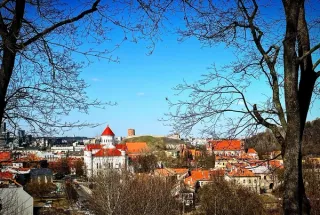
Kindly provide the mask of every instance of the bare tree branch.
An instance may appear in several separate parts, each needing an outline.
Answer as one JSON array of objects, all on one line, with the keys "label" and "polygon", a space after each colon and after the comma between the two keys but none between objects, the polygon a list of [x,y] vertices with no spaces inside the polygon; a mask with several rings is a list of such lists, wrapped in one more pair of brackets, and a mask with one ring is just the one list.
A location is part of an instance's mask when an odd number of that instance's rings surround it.
[{"label": "bare tree branch", "polygon": [[22,48],[23,48],[34,42],[40,38],[60,27],[64,25],[72,23],[77,21],[81,19],[85,16],[90,14],[96,11],[97,9],[97,7],[100,2],[100,0],[96,0],[92,5],[91,9],[86,10],[82,12],[78,15],[72,18],[61,21],[44,30],[33,37],[29,39],[21,44],[17,45]]}]

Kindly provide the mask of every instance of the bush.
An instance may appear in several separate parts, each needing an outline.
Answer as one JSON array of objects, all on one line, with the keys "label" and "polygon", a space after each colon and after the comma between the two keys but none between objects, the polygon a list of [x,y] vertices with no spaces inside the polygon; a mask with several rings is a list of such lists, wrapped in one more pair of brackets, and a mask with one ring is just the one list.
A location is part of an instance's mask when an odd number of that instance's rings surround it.
[{"label": "bush", "polygon": [[30,181],[32,182],[27,183],[26,188],[26,190],[31,196],[36,197],[42,198],[46,196],[51,195],[49,194],[57,189],[57,188],[55,184],[51,183],[47,183],[35,181]]}]

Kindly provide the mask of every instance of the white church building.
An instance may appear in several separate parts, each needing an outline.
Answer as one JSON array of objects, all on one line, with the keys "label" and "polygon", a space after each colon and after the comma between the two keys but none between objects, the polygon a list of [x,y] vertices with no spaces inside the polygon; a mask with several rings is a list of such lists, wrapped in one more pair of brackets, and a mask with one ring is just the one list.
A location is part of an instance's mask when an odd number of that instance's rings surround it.
[{"label": "white church building", "polygon": [[108,125],[101,135],[100,144],[86,144],[84,151],[84,161],[86,169],[86,173],[88,177],[96,176],[100,171],[104,171],[110,169],[116,169],[118,170],[127,169],[128,165],[128,157],[126,154],[126,149],[125,144],[115,144],[115,135]]}]

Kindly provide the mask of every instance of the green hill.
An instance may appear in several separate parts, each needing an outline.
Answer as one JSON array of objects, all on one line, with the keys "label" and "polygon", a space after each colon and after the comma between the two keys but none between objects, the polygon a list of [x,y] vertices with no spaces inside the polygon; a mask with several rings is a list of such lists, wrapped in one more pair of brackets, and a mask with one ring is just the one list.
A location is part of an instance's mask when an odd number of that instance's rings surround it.
[{"label": "green hill", "polygon": [[122,143],[131,142],[146,142],[148,146],[149,147],[153,150],[165,150],[167,144],[171,144],[176,145],[185,143],[185,142],[181,140],[173,139],[165,137],[161,137],[145,136],[141,136],[137,137],[127,138],[122,141]]}]

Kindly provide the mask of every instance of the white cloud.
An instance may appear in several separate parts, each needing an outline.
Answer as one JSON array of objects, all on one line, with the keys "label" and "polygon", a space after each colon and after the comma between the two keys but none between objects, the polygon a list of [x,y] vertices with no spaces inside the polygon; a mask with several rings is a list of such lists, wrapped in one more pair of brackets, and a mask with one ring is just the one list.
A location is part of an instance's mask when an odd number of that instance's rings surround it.
[{"label": "white cloud", "polygon": [[95,82],[98,82],[103,81],[101,79],[97,78],[92,78],[91,80]]},{"label": "white cloud", "polygon": [[141,92],[137,93],[137,96],[144,96],[146,94],[144,92]]}]

